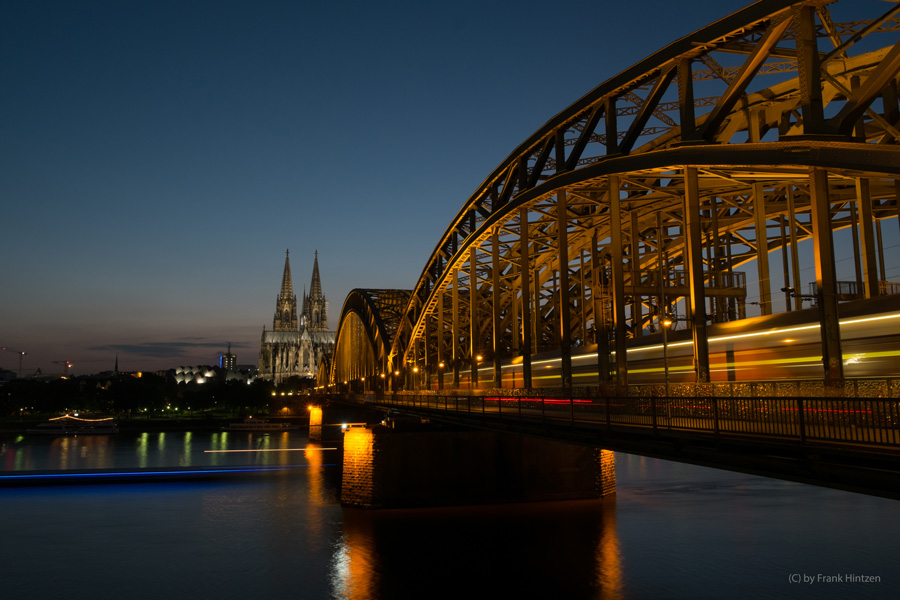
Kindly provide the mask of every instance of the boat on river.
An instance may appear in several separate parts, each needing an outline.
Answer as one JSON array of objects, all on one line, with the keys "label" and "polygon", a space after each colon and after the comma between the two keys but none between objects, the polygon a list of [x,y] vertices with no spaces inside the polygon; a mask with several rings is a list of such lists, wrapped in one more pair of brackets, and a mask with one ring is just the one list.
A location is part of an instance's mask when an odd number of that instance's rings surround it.
[{"label": "boat on river", "polygon": [[27,430],[27,434],[52,435],[60,436],[73,435],[112,434],[118,433],[118,427],[113,418],[93,419],[86,419],[68,415],[64,415],[47,421]]}]

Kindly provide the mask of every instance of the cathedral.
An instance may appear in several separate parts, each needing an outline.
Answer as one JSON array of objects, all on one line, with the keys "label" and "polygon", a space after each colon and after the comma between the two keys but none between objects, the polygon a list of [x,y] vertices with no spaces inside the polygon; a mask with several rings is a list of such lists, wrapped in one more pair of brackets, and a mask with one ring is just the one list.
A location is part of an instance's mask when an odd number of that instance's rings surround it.
[{"label": "cathedral", "polygon": [[317,256],[316,252],[309,294],[304,291],[300,315],[298,320],[297,298],[293,291],[288,251],[286,257],[280,293],[277,298],[272,331],[263,328],[259,358],[259,377],[279,384],[292,377],[315,378],[320,364],[324,356],[330,355],[334,347],[335,335],[333,331],[328,331],[328,303],[322,293]]}]

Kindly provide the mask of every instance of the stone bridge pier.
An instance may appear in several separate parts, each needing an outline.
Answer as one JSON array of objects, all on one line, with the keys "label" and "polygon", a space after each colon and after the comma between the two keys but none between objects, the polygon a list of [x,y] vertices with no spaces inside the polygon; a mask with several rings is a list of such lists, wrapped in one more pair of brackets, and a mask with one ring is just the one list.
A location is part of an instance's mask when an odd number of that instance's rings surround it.
[{"label": "stone bridge pier", "polygon": [[459,505],[600,498],[615,493],[615,477],[613,452],[516,434],[456,428],[427,423],[401,424],[389,421],[386,425],[349,427],[343,434],[343,464],[341,502],[347,506],[379,508]]}]

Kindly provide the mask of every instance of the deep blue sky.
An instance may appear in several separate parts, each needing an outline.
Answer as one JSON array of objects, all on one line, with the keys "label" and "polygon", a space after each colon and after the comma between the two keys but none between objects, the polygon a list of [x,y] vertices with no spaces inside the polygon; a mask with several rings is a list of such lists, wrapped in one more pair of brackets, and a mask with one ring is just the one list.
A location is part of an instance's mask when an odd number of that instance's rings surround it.
[{"label": "deep blue sky", "polygon": [[[60,372],[53,361],[72,360],[76,374],[111,369],[118,354],[120,368],[145,370],[212,362],[231,340],[240,363],[256,363],[261,327],[270,327],[286,249],[290,248],[296,294],[308,285],[316,249],[333,328],[347,292],[354,287],[412,288],[439,235],[474,189],[524,138],[590,89],[664,45],[744,6],[744,0],[609,2],[572,0],[340,3],[261,1],[23,1],[0,4],[0,189],[3,247],[0,305],[0,345],[27,351],[24,371]],[[0,352],[0,367],[16,370],[16,355]]]}]

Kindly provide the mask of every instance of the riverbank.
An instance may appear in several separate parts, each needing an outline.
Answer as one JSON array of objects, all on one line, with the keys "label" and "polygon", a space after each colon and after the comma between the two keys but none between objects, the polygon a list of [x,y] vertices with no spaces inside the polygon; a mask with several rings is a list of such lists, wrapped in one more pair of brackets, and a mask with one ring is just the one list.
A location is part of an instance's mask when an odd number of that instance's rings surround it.
[{"label": "riverbank", "polygon": [[[119,430],[123,432],[166,432],[189,431],[218,431],[232,423],[240,423],[244,419],[238,418],[199,416],[197,417],[171,418],[157,418],[115,419]],[[27,418],[4,419],[0,420],[0,434],[24,434],[27,430],[47,421],[50,417],[31,417]],[[286,423],[293,429],[308,429],[308,416],[301,417],[255,417],[267,420],[271,423]]]}]

